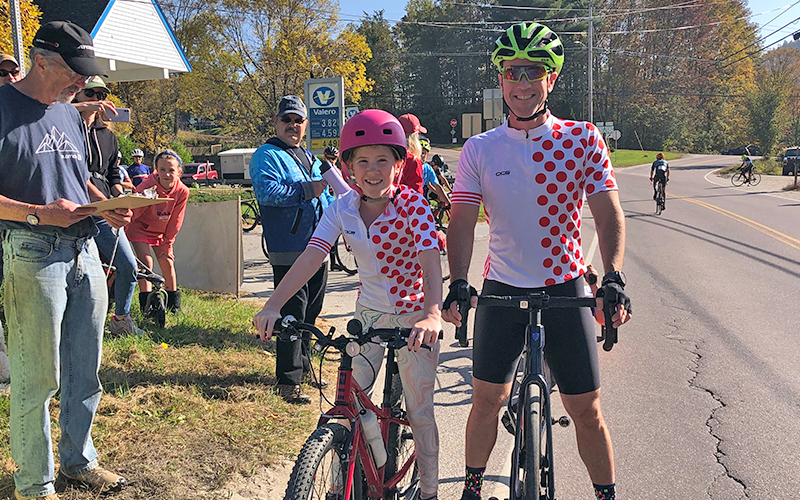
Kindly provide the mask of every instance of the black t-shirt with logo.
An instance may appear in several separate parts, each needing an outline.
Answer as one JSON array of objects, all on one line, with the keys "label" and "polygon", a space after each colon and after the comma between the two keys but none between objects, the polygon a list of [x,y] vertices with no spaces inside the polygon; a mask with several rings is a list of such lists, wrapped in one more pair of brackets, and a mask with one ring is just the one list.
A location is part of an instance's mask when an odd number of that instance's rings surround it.
[{"label": "black t-shirt with logo", "polygon": [[[46,105],[20,92],[10,84],[0,86],[0,195],[16,201],[43,206],[63,197],[80,205],[89,203],[87,184],[89,174],[86,162],[87,152],[83,123],[78,112],[72,105],[61,103]],[[0,226],[7,228],[20,228],[51,233],[55,232],[78,237],[92,236],[96,231],[94,222],[87,218],[67,228],[57,228],[53,226],[32,226],[22,222],[0,220]]]}]

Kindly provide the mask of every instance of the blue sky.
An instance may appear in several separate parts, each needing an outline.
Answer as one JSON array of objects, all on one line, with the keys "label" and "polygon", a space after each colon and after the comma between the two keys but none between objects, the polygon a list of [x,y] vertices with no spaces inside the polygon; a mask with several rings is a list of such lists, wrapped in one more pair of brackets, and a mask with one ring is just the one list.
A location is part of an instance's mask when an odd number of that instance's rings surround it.
[{"label": "blue sky", "polygon": [[[760,26],[759,37],[766,36],[796,18],[800,17],[800,0],[748,0],[748,6],[753,14],[752,21]],[[358,17],[365,11],[369,13],[382,9],[385,11],[384,17],[390,20],[398,20],[404,15],[406,0],[339,0],[343,19],[352,20]],[[800,21],[799,21],[768,37],[764,40],[765,44],[771,43],[796,31],[800,30]]]}]

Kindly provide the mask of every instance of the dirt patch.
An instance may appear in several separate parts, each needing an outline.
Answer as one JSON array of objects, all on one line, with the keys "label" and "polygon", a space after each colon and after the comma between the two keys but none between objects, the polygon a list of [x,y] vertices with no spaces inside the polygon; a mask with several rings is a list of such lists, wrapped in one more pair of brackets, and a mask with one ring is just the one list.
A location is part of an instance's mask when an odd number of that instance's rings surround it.
[{"label": "dirt patch", "polygon": [[231,500],[282,500],[287,486],[293,465],[291,461],[287,460],[267,467],[250,477],[240,477],[232,481],[218,492],[217,498],[223,498]]}]

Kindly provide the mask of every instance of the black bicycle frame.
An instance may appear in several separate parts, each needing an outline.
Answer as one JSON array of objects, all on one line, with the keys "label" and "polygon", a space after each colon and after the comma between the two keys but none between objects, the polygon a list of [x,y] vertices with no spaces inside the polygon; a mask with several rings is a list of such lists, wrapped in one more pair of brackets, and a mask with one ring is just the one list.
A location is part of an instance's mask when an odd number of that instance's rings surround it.
[{"label": "black bicycle frame", "polygon": [[[529,389],[533,384],[539,388],[541,409],[546,438],[547,478],[547,499],[554,499],[554,475],[551,406],[550,405],[550,387],[545,377],[544,349],[545,343],[545,329],[541,322],[542,310],[553,307],[593,307],[596,300],[592,297],[551,297],[542,292],[535,292],[524,296],[478,296],[478,305],[510,307],[528,310],[529,317],[525,332],[524,367],[523,377],[516,391],[514,389],[517,384],[515,376],[510,398],[507,403],[508,413],[515,430],[515,450],[519,453],[523,446],[523,436],[519,429],[520,416],[528,409]],[[518,500],[516,488],[519,478],[519,466],[514,463],[511,468],[509,500]],[[513,410],[513,394],[517,394],[517,410]],[[541,433],[542,429],[531,429],[528,431]],[[609,329],[616,334],[616,329]],[[465,315],[461,321],[466,322]],[[536,464],[541,469],[542,464]],[[613,346],[613,341],[609,347]]]}]

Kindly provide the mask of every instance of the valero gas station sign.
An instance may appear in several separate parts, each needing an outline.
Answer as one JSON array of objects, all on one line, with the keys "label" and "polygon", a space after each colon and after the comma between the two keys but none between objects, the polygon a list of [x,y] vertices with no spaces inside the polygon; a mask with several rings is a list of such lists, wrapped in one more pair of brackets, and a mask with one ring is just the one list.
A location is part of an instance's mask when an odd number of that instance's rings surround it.
[{"label": "valero gas station sign", "polygon": [[309,79],[304,81],[305,102],[308,109],[309,119],[306,140],[308,147],[313,154],[320,154],[329,146],[339,147],[339,139],[344,120],[344,83],[342,77],[336,78]]}]

